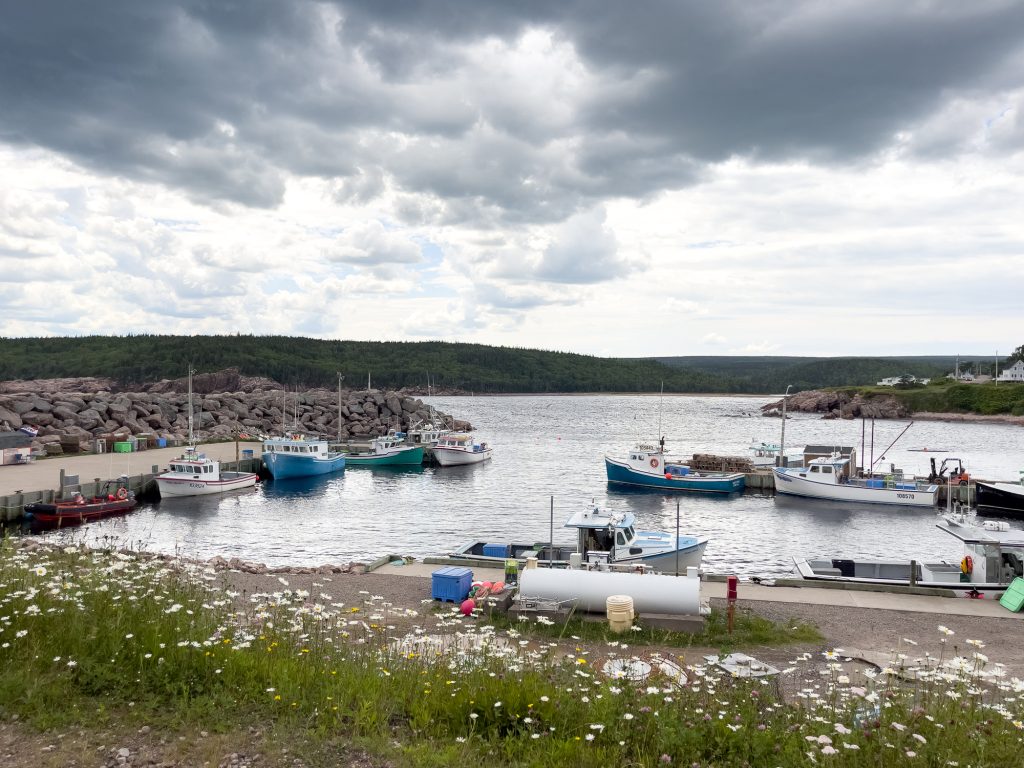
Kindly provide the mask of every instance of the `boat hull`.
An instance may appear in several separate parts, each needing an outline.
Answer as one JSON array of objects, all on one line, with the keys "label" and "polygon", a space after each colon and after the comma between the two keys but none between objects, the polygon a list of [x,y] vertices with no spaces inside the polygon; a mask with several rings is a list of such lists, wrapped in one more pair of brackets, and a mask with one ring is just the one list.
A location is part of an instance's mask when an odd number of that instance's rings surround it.
[{"label": "boat hull", "polygon": [[[491,542],[473,541],[448,554],[451,558],[493,563],[500,568],[507,558],[522,562],[528,557],[537,557],[540,563],[553,567],[568,566],[571,554],[577,552],[574,547],[555,545],[553,558],[546,556],[550,548],[548,543],[543,542],[531,544],[513,543],[509,544],[509,558],[483,554],[484,546]],[[700,567],[705,549],[708,542],[708,538],[680,537],[680,541],[685,541],[685,545],[678,550],[678,566],[676,551],[662,552],[653,555],[616,558],[608,561],[610,565],[626,566],[643,565],[657,571],[665,573],[673,572],[677,569],[682,573],[689,567]]]},{"label": "boat hull", "polygon": [[432,450],[435,461],[441,466],[457,466],[481,463],[492,458],[492,449],[488,448],[478,451],[473,451],[458,449],[451,449],[434,446]]},{"label": "boat hull", "polygon": [[132,497],[121,500],[114,500],[77,505],[70,503],[41,503],[26,505],[25,510],[26,514],[30,515],[33,522],[45,525],[61,525],[78,524],[105,517],[129,512],[137,506],[136,498]]},{"label": "boat hull", "polygon": [[262,457],[267,470],[274,479],[284,479],[314,476],[328,474],[343,470],[346,462],[345,456],[339,454],[329,455],[323,458],[309,455],[278,453],[264,453]]},{"label": "boat hull", "polygon": [[723,494],[743,492],[745,485],[745,476],[741,473],[726,473],[719,475],[702,475],[695,473],[684,475],[669,475],[658,473],[650,473],[639,471],[622,462],[605,456],[607,480],[610,483],[673,491],[684,491]]},{"label": "boat hull", "polygon": [[934,507],[937,500],[938,486],[929,486],[927,490],[921,490],[905,488],[872,488],[852,485],[817,482],[799,476],[780,468],[773,468],[776,493],[824,500],[855,503],[921,507]]},{"label": "boat hull", "polygon": [[156,480],[161,497],[178,497],[208,495],[254,487],[258,479],[257,474],[251,473],[220,472],[220,480],[203,480],[192,478],[158,477]]},{"label": "boat hull", "polygon": [[411,446],[379,454],[346,454],[345,458],[346,466],[414,466],[423,464],[424,450],[423,446]]},{"label": "boat hull", "polygon": [[1001,516],[1024,519],[1024,486],[1007,483],[994,483],[976,482],[976,499],[978,508],[997,512]]}]

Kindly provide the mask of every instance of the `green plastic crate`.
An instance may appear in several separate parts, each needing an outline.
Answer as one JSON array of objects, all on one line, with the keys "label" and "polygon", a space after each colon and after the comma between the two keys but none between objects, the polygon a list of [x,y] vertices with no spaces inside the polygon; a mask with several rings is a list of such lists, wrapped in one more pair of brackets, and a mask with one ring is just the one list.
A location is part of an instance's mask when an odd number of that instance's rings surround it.
[{"label": "green plastic crate", "polygon": [[132,442],[115,442],[113,445],[113,451],[116,453],[125,453],[132,452]]},{"label": "green plastic crate", "polygon": [[1002,606],[1013,612],[1020,612],[1024,606],[1024,578],[1017,577],[1010,585],[999,601]]}]

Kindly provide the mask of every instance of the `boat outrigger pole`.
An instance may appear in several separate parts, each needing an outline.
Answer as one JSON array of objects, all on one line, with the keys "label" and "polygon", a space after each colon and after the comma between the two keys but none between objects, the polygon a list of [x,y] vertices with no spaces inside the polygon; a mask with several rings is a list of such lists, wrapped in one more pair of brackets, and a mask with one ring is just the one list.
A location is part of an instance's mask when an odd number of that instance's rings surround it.
[{"label": "boat outrigger pole", "polygon": [[912,420],[899,434],[878,458],[878,459],[873,460],[871,468],[873,471],[875,463],[876,463],[885,457],[885,455],[905,433],[912,426],[914,422]]}]

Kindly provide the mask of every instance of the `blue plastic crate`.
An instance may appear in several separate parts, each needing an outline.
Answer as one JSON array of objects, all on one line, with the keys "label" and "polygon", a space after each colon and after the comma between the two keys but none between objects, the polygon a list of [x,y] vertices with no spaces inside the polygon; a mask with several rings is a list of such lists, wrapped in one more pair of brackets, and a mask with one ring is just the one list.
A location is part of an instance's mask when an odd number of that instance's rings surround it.
[{"label": "blue plastic crate", "polygon": [[507,558],[510,554],[510,545],[506,543],[488,543],[483,545],[483,555],[489,557],[494,557]]},{"label": "blue plastic crate", "polygon": [[868,479],[866,482],[866,486],[870,488],[884,488],[885,484],[884,480],[880,479]]},{"label": "blue plastic crate", "polygon": [[432,599],[455,602],[461,602],[466,598],[471,588],[472,576],[472,571],[465,567],[449,566],[432,571]]}]

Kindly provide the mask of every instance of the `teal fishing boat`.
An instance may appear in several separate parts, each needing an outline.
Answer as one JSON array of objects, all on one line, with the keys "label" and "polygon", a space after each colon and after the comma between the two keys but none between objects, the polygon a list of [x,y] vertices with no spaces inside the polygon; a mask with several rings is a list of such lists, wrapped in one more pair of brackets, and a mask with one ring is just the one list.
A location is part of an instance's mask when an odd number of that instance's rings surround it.
[{"label": "teal fishing boat", "polygon": [[368,450],[345,453],[345,462],[347,467],[368,466],[399,466],[422,465],[424,457],[424,446],[405,445],[403,438],[391,435],[374,438],[371,442]]}]

